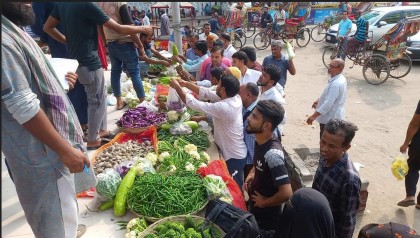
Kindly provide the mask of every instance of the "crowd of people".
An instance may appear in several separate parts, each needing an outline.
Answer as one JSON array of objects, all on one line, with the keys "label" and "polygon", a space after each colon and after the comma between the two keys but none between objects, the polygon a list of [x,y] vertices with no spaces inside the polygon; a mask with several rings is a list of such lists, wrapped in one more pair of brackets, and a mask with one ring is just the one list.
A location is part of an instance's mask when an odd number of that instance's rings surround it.
[{"label": "crowd of people", "polygon": [[[249,198],[247,205],[262,230],[274,230],[276,237],[332,237],[349,238],[353,237],[360,200],[361,179],[347,153],[358,128],[353,123],[344,120],[347,89],[347,81],[343,73],[345,61],[339,58],[331,61],[328,67],[329,79],[322,94],[312,105],[314,112],[306,121],[310,125],[316,120],[320,125],[320,158],[312,186],[293,192],[286,164],[282,141],[287,120],[285,101],[287,77],[297,73],[293,60],[282,55],[283,42],[272,41],[271,52],[260,64],[256,58],[256,50],[249,45],[237,50],[232,45],[230,35],[225,33],[219,34],[212,32],[210,23],[204,24],[204,32],[200,35],[189,31],[186,36],[190,48],[182,55],[165,58],[151,44],[154,27],[150,26],[143,10],[130,10],[125,2],[103,2],[96,4],[90,2],[70,3],[64,2],[48,3],[49,11],[34,11],[31,5],[23,2],[9,2],[2,5],[2,149],[26,217],[36,237],[76,237],[78,226],[77,200],[74,195],[96,185],[95,172],[85,173],[83,168],[91,166],[85,150],[95,150],[115,136],[107,128],[106,98],[107,94],[104,83],[104,73],[98,53],[98,35],[102,38],[111,58],[111,86],[117,101],[116,109],[122,110],[125,105],[121,97],[120,76],[125,69],[129,74],[140,102],[146,99],[141,76],[148,76],[141,64],[155,63],[169,66],[175,61],[182,66],[176,70],[189,72],[188,78],[171,79],[170,84],[187,107],[205,114],[192,120],[209,122],[213,127],[214,141],[219,150],[220,158],[225,161],[231,176]],[[66,54],[52,56],[76,59],[79,64],[77,70],[66,75],[70,88],[68,93],[59,85],[57,77],[40,48],[21,28],[35,23],[36,17],[50,39],[47,43],[65,46]],[[407,130],[407,136],[400,150],[409,154],[409,170],[406,180],[406,198],[397,204],[400,206],[415,206],[420,209],[420,194],[415,198],[417,182],[419,178],[420,102]],[[75,99],[85,98],[86,121],[82,121],[78,104],[65,95],[76,91],[77,86],[78,90]],[[169,30],[169,17],[162,11],[162,33]],[[87,127],[86,147],[83,141],[82,123]],[[346,34],[348,29],[343,27],[340,32]],[[151,59],[152,53],[159,60]],[[183,88],[190,89],[188,94]]]}]

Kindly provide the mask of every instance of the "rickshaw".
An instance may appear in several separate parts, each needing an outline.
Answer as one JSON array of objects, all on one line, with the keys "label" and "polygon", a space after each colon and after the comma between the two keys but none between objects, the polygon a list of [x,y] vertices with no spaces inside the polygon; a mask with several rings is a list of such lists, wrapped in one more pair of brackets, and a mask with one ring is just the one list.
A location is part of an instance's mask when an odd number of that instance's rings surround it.
[{"label": "rickshaw", "polygon": [[219,17],[219,34],[220,34],[224,32],[231,34],[232,41],[232,45],[236,48],[241,48],[246,42],[246,36],[245,31],[241,26],[241,12],[237,9],[233,10],[228,10],[225,17]]},{"label": "rickshaw", "polygon": [[[336,15],[334,16],[330,16],[326,17],[322,23],[318,23],[311,31],[311,37],[313,41],[318,42],[319,42],[325,39],[326,35],[327,32],[330,26],[339,23],[342,18],[341,15]],[[352,13],[350,13],[348,17],[351,21],[355,19],[356,12],[360,12],[362,14],[370,10],[371,10],[375,3],[371,2],[360,2],[356,7],[352,8]]]},{"label": "rickshaw", "polygon": [[[309,17],[311,9],[310,3],[292,3],[288,9],[292,12],[288,12],[289,16],[289,19],[285,19],[284,24],[281,25],[277,31],[274,29],[272,24],[268,25],[266,30],[258,33],[254,38],[254,45],[257,49],[264,50],[271,44],[271,40],[281,40],[285,43],[294,39],[296,39],[297,46],[304,47],[309,43],[310,39],[310,32],[306,25],[305,20]],[[304,10],[304,14],[300,16],[296,14],[301,11],[299,10]]]},{"label": "rickshaw", "polygon": [[[352,68],[356,65],[362,66],[364,79],[371,84],[378,85],[384,83],[390,76],[394,78],[401,78],[407,75],[411,70],[412,62],[408,54],[406,43],[408,37],[414,35],[419,31],[420,21],[420,16],[414,16],[416,17],[404,18],[402,19],[374,44],[372,46],[369,37],[363,45],[358,48],[355,52],[347,52],[347,58],[353,62]],[[327,68],[330,60],[335,59],[339,50],[341,50],[341,40],[335,48],[327,48],[324,52],[322,58],[324,64]]]}]

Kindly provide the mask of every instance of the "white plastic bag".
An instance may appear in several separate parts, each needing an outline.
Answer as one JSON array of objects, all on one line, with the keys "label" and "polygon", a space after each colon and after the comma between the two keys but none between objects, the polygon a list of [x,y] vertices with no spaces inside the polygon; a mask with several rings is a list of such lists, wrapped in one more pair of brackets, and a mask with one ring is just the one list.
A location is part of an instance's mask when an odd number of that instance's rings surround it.
[{"label": "white plastic bag", "polygon": [[110,95],[108,95],[107,98],[107,105],[111,106],[115,106],[117,104],[117,100],[115,96],[112,94]]},{"label": "white plastic bag", "polygon": [[177,93],[176,90],[171,87],[169,90],[166,105],[168,110],[172,110],[182,113],[185,111],[186,111],[186,106]]},{"label": "white plastic bag", "polygon": [[137,105],[137,107],[144,107],[148,109],[150,111],[154,112],[158,112],[158,107],[157,107],[151,103],[145,100],[143,102]]}]

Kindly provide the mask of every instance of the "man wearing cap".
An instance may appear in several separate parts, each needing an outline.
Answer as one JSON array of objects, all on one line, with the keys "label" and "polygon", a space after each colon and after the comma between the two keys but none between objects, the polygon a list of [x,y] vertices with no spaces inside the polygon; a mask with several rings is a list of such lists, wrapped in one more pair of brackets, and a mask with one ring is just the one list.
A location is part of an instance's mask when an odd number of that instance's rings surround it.
[{"label": "man wearing cap", "polygon": [[280,40],[274,40],[271,45],[271,47],[272,55],[270,55],[264,58],[262,66],[265,68],[269,65],[275,65],[280,68],[281,74],[277,84],[281,85],[284,90],[287,79],[287,72],[288,72],[292,75],[296,75],[296,70],[293,61],[293,59],[286,59],[284,55],[283,56],[281,52],[282,50],[282,44]]}]

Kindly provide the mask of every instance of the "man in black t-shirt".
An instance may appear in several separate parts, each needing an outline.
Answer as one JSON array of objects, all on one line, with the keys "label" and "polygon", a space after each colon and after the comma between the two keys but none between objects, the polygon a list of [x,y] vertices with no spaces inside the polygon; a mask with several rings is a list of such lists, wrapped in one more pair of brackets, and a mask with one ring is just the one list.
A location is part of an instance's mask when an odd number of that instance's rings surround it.
[{"label": "man in black t-shirt", "polygon": [[275,230],[281,213],[281,205],[289,199],[292,194],[292,190],[288,173],[285,164],[284,155],[280,139],[273,137],[273,132],[283,119],[285,110],[279,103],[273,100],[260,100],[257,104],[248,118],[248,124],[246,127],[246,132],[255,134],[255,143],[253,167],[245,180],[244,188],[248,193],[250,197],[250,211],[255,217],[260,228],[266,230]]},{"label": "man in black t-shirt", "polygon": [[[87,95],[88,109],[88,133],[87,150],[93,150],[98,149],[101,145],[107,142],[106,138],[110,140],[111,134],[107,129],[106,92],[104,81],[104,73],[101,67],[101,62],[98,53],[98,30],[103,30],[97,28],[104,26],[118,33],[127,35],[141,33],[151,34],[153,31],[153,27],[147,26],[137,26],[121,25],[105,14],[105,12],[92,2],[57,2],[57,3],[44,25],[43,30],[56,40],[66,45],[70,59],[77,59],[79,65],[77,71],[78,79],[85,89]],[[64,29],[63,33],[59,32],[56,27],[60,22]]]},{"label": "man in black t-shirt", "polygon": [[420,209],[420,191],[417,197],[417,205],[415,201],[416,187],[419,179],[420,163],[420,103],[420,99],[419,101],[415,113],[408,127],[404,143],[400,148],[400,153],[406,153],[408,148],[408,161],[409,170],[405,178],[406,198],[397,204],[399,206],[406,207],[414,205],[418,209]]}]

